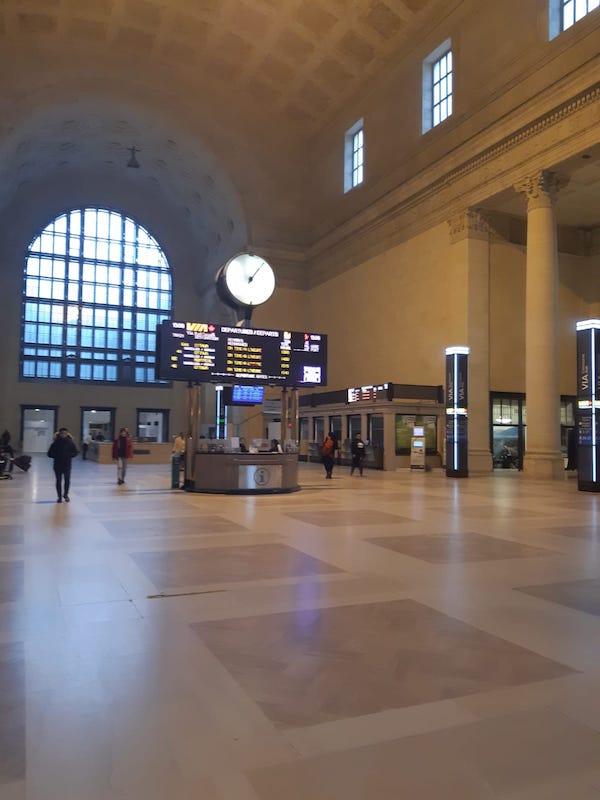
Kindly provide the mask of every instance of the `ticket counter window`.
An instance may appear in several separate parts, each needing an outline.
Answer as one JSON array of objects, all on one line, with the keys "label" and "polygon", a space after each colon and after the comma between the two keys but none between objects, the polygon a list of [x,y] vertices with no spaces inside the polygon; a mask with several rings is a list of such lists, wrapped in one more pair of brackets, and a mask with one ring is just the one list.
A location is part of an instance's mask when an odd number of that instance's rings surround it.
[{"label": "ticket counter window", "polygon": [[370,446],[383,448],[384,440],[384,419],[382,414],[373,414],[368,416],[368,435]]},{"label": "ticket counter window", "polygon": [[137,435],[139,441],[154,442],[163,442],[168,441],[168,411],[162,410],[143,410],[139,409],[137,413]]},{"label": "ticket counter window", "polygon": [[300,441],[308,441],[309,437],[309,419],[306,417],[300,417],[299,420],[299,437]]},{"label": "ticket counter window", "polygon": [[339,443],[343,442],[342,441],[342,418],[340,415],[337,415],[329,417],[329,428],[328,432],[333,431]]},{"label": "ticket counter window", "polygon": [[347,432],[349,441],[353,441],[356,435],[356,434],[360,433],[362,436],[361,423],[361,415],[349,415],[347,419],[348,421],[348,430]]},{"label": "ticket counter window", "polygon": [[81,408],[82,419],[81,432],[83,441],[89,434],[94,441],[112,441],[114,437],[114,409],[108,408]]},{"label": "ticket counter window", "polygon": [[313,423],[314,421],[313,441],[318,442],[323,442],[325,438],[325,419],[322,417],[315,417]]}]

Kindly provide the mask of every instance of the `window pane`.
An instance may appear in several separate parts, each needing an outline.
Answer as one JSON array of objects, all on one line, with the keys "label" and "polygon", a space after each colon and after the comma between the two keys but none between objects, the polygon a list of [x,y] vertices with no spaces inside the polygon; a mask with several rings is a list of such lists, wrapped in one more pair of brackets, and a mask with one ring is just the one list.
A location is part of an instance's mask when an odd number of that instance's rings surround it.
[{"label": "window pane", "polygon": [[[33,240],[24,265],[24,301],[22,307],[22,376],[31,379],[35,377],[88,381],[155,380],[154,373],[139,365],[146,358],[147,347],[154,349],[157,314],[149,316],[142,312],[141,328],[136,331],[138,350],[132,360],[134,300],[143,308],[161,306],[161,318],[169,319],[171,307],[171,282],[168,264],[159,246],[147,230],[116,212],[90,208],[74,210],[57,218]],[[129,253],[122,253],[122,235],[127,239]],[[121,256],[128,256],[129,266],[125,266]],[[125,364],[122,372],[118,367],[119,360]],[[152,332],[149,340],[147,333],[149,324]],[[34,249],[43,255],[33,256]],[[357,162],[362,165],[362,152]],[[64,258],[70,253],[68,264]]]}]

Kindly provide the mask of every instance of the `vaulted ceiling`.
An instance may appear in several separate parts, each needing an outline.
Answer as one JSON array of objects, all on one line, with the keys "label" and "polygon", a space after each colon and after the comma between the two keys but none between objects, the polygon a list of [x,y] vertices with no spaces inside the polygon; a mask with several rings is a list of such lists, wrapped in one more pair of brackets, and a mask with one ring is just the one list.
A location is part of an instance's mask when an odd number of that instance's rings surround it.
[{"label": "vaulted ceiling", "polygon": [[[343,104],[368,78],[376,74],[417,29],[432,6],[449,7],[438,0],[252,0],[52,0],[4,0],[0,5],[0,35],[3,49],[15,45],[17,50],[35,56],[54,51],[59,57],[78,56],[70,67],[84,72],[95,58],[130,64],[130,72],[121,79],[141,82],[159,66],[174,87],[183,87],[201,100],[209,85],[227,102],[230,97],[242,95],[261,113],[278,114],[306,132],[323,121],[323,117]],[[46,64],[46,77],[50,77],[57,60]]]},{"label": "vaulted ceiling", "polygon": [[[202,244],[199,250],[211,267],[254,238],[246,226],[252,206],[255,227],[267,216],[272,229],[283,237],[305,210],[302,189],[307,144],[387,67],[457,6],[461,0],[0,0],[0,211],[18,193],[40,182],[94,174],[130,184],[137,192],[153,192],[186,218]],[[598,157],[595,151],[589,160],[571,165],[576,176],[561,200],[569,223],[595,224],[599,199]],[[492,208],[519,213],[518,201],[509,193],[491,201]],[[140,170],[125,170],[131,146],[139,147]]]}]

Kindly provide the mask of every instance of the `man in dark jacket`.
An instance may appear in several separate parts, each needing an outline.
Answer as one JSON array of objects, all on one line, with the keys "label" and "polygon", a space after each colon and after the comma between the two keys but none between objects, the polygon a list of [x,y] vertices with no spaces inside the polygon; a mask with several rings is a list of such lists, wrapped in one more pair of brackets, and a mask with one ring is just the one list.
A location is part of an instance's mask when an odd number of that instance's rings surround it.
[{"label": "man in dark jacket", "polygon": [[358,468],[361,478],[363,474],[363,463],[365,456],[365,444],[361,437],[360,433],[357,433],[351,445],[352,465],[350,474],[353,476],[354,470]]},{"label": "man in dark jacket", "polygon": [[[72,458],[76,456],[78,451],[67,428],[62,427],[55,436],[54,440],[47,453],[48,457],[54,459],[54,463],[53,467],[56,478],[57,502],[61,503],[64,496],[65,503],[70,501],[69,494],[71,467]],[[62,484],[64,480],[64,489]]]}]

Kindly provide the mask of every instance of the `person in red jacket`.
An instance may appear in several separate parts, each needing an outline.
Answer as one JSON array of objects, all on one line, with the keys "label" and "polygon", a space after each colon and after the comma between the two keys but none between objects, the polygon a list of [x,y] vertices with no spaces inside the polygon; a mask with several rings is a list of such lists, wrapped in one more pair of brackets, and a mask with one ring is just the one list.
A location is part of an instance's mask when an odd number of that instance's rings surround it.
[{"label": "person in red jacket", "polygon": [[112,449],[112,458],[117,461],[118,475],[118,484],[122,485],[125,481],[128,460],[133,457],[133,449],[132,440],[127,428],[121,428],[118,437],[114,438]]}]

